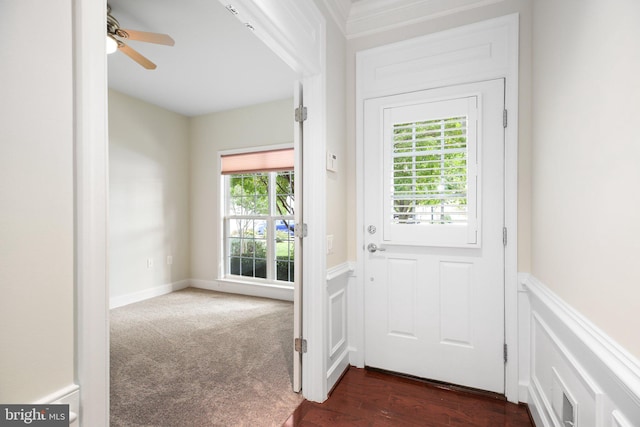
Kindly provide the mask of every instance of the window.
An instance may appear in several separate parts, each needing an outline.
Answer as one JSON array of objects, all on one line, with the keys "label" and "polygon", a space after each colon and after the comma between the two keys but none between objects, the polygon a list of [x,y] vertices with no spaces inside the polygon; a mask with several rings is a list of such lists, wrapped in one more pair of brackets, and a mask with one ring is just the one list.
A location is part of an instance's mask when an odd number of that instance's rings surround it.
[{"label": "window", "polygon": [[468,216],[467,209],[467,118],[463,116],[417,122],[395,124],[393,128],[393,149],[392,154],[393,162],[392,195],[392,224],[466,224]]},{"label": "window", "polygon": [[459,247],[481,247],[479,230],[480,220],[478,181],[478,100],[477,96],[464,97],[395,106],[384,109],[383,116],[384,123],[383,166],[383,198],[384,218],[383,240],[388,244],[395,243]]},{"label": "window", "polygon": [[[241,168],[252,169],[249,164],[239,167],[236,163],[231,174],[225,170],[223,156],[223,166],[225,197],[224,238],[225,276],[269,282],[294,282],[294,232],[295,228],[294,205],[294,189],[293,150],[287,150],[292,162],[276,167],[283,170],[254,171],[263,167],[257,166],[250,172],[241,172]],[[243,154],[245,162],[252,157]],[[254,160],[265,156],[253,156]],[[234,164],[227,158],[227,164]]]}]

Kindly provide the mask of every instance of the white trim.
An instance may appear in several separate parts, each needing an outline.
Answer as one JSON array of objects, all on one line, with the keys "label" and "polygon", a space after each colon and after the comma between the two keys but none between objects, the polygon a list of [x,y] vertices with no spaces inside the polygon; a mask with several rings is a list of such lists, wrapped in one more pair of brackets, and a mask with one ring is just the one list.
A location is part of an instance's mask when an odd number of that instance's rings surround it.
[{"label": "white trim", "polygon": [[74,422],[78,419],[80,404],[80,387],[76,384],[71,384],[57,391],[38,400],[33,403],[37,405],[58,404],[65,404],[69,405],[69,423],[71,427],[77,427],[79,424]]},{"label": "white trim", "polygon": [[329,355],[330,360],[341,348],[345,347],[347,336],[346,324],[347,320],[346,313],[346,286],[340,289],[329,296],[329,313],[328,318],[330,322],[328,330],[329,334],[328,342],[331,347],[334,340],[333,333],[333,318],[334,320],[332,305],[335,299],[341,298],[340,305],[340,318],[343,322],[340,326],[340,340],[330,348]]},{"label": "white trim", "polygon": [[508,33],[507,64],[505,88],[505,107],[508,111],[509,123],[505,131],[505,226],[508,231],[508,243],[505,249],[505,341],[509,350],[509,360],[505,367],[505,395],[510,402],[518,403],[519,387],[519,366],[520,362],[518,340],[518,210],[518,152],[519,142],[518,138],[519,130],[519,14],[513,14],[498,19],[495,23],[501,22],[505,23]]},{"label": "white trim", "polygon": [[[509,231],[509,240],[505,252],[505,341],[509,349],[509,361],[505,367],[505,395],[510,402],[517,402],[519,393],[518,366],[519,357],[518,352],[517,234],[518,130],[518,66],[519,14],[504,16],[360,52],[356,53],[356,185],[357,231],[366,229],[363,223],[364,202],[362,194],[364,186],[363,169],[363,106],[366,99],[420,90],[498,78],[506,78],[505,105],[509,113],[509,125],[505,131],[505,225]],[[400,62],[409,65],[417,51],[423,56],[433,54],[435,59],[445,46],[456,46],[461,50],[457,54],[464,55],[463,46],[476,46],[480,37],[486,42],[496,43],[489,58],[474,58],[473,48],[469,51],[472,55],[462,67],[457,56],[455,62],[444,64],[451,70],[456,70],[455,75],[450,73],[445,76],[435,74],[436,67],[429,67],[429,77],[413,68],[408,78],[402,81],[399,87],[394,87],[391,79],[376,81],[372,69]],[[364,280],[361,273],[364,267],[363,255],[364,230],[357,233],[356,287],[352,293],[357,305],[349,307],[354,313],[352,329],[353,333],[351,363],[361,367],[364,363],[364,308],[362,303],[364,296]],[[482,67],[467,66],[475,59],[481,60]],[[365,62],[370,73],[365,75]]]},{"label": "white trim", "polygon": [[289,142],[287,143],[275,144],[271,145],[250,147],[244,148],[235,149],[219,150],[217,154],[219,160],[222,156],[228,155],[248,153],[270,151],[295,148],[293,142]]},{"label": "white trim", "polygon": [[541,388],[540,385],[535,383],[535,380],[532,380],[529,386],[528,394],[530,399],[527,403],[533,420],[536,427],[544,426],[545,427],[551,427],[552,423],[546,411],[546,406],[548,403],[541,392]]},{"label": "white trim", "polygon": [[345,371],[349,366],[349,348],[345,348],[341,355],[335,359],[335,361],[328,370],[327,375],[326,381],[329,387],[332,388],[340,378]]},{"label": "white trim", "polygon": [[76,382],[81,386],[80,405],[83,411],[79,414],[81,426],[104,427],[109,426],[109,344],[107,259],[108,177],[108,150],[106,54],[104,40],[104,24],[106,17],[105,1],[89,2],[82,0],[73,0],[74,101],[75,185],[75,210],[76,326]]},{"label": "white trim", "polygon": [[[108,198],[107,91],[106,58],[104,41],[105,1],[92,2],[73,0],[74,20],[73,26],[75,103],[74,110],[76,157],[76,188],[77,342],[77,378],[82,390],[82,412],[79,417],[83,426],[100,427],[109,425],[109,349],[107,259],[107,202]],[[295,0],[236,0],[243,15],[239,19],[250,18],[256,35],[297,72],[304,77],[305,102],[309,110],[309,119],[305,124],[305,142],[304,193],[310,195],[304,203],[308,217],[303,220],[310,226],[304,256],[303,334],[310,342],[303,364],[303,394],[311,401],[323,401],[327,398],[326,374],[326,281],[326,174],[324,161],[326,154],[326,21],[314,2],[302,2]]]},{"label": "white trim", "polygon": [[[523,308],[520,319],[521,340],[529,342],[529,370],[522,370],[521,388],[527,384],[527,392],[520,395],[521,401],[526,401],[536,424],[542,426],[557,426],[560,422],[553,408],[552,401],[557,401],[555,394],[558,387],[570,392],[578,410],[580,424],[591,425],[598,427],[625,425],[625,419],[640,419],[640,361],[630,354],[610,337],[560,298],[544,284],[530,274],[520,274]],[[554,380],[554,375],[561,380]]]},{"label": "white trim", "polygon": [[465,0],[455,7],[451,7],[450,2],[435,2],[431,0],[369,0],[365,2],[357,2],[352,5],[346,25],[346,38],[350,39],[375,34],[397,28],[443,17],[449,15],[474,9],[503,1],[504,0]]},{"label": "white trim", "polygon": [[529,275],[523,285],[530,291],[532,296],[539,300],[561,323],[567,329],[603,364],[629,397],[633,399],[634,403],[640,407],[640,362],[610,337],[573,308],[556,295],[537,279]]},{"label": "white trim", "polygon": [[[327,315],[326,266],[326,172],[325,167],[326,149],[326,76],[324,69],[321,74],[303,79],[304,101],[308,108],[309,116],[304,125],[303,180],[303,220],[308,226],[308,236],[304,238],[302,283],[303,315],[302,329],[303,337],[308,341],[308,350],[303,355],[303,394],[308,400],[319,402],[326,400],[328,392],[325,374],[327,370],[326,356],[327,352],[327,338],[326,329],[328,324]],[[322,64],[327,63],[324,54],[324,35],[323,33]]]},{"label": "white trim", "polygon": [[344,371],[349,365],[350,353],[350,349],[348,345],[349,339],[349,314],[347,309],[349,302],[349,289],[348,284],[353,268],[351,263],[346,262],[330,268],[327,272],[327,308],[328,312],[327,319],[328,323],[327,332],[327,340],[328,350],[326,363],[329,367],[326,373],[326,384],[327,390],[331,390],[334,386]]},{"label": "white trim", "polygon": [[347,32],[347,23],[349,15],[351,8],[351,0],[323,0],[323,1],[334,21],[342,32],[342,34],[346,36]]},{"label": "white trim", "polygon": [[353,273],[355,269],[355,263],[346,262],[335,266],[328,269],[326,278],[327,282],[329,282],[340,277],[344,275],[349,275]]},{"label": "white trim", "polygon": [[[303,100],[308,110],[308,119],[304,122],[303,177],[303,223],[308,224],[308,235],[304,240],[302,281],[304,288],[302,295],[302,334],[308,342],[307,352],[303,354],[302,374],[303,394],[308,400],[321,402],[327,399],[326,366],[326,327],[327,323],[326,276],[326,174],[325,166],[326,148],[326,20],[313,1],[283,0],[235,0],[234,5],[239,12],[237,18],[244,23],[249,22],[254,28],[254,34],[273,50],[281,59],[302,76]],[[224,5],[227,0],[218,0]]]},{"label": "white trim", "polygon": [[615,409],[612,413],[612,427],[633,427],[633,425],[620,411],[616,410]]},{"label": "white trim", "polygon": [[71,394],[76,392],[80,389],[79,385],[75,384],[71,384],[58,390],[33,402],[33,404],[37,405],[44,404],[50,404],[58,402],[64,399]]},{"label": "white trim", "polygon": [[[252,25],[254,34],[260,39],[277,55],[295,71],[303,75],[312,75],[324,72],[324,46],[325,40],[324,27],[325,23],[324,18],[313,2],[301,2],[297,0],[234,0],[233,5],[238,13],[235,17],[242,22]],[[222,5],[228,4],[228,0],[219,0]]]},{"label": "white trim", "polygon": [[189,279],[190,286],[196,288],[221,292],[266,298],[289,301],[293,301],[293,293],[294,291],[292,287],[266,284],[259,284],[250,282],[223,280],[215,280]]},{"label": "white trim", "polygon": [[112,309],[143,301],[152,298],[187,288],[189,285],[189,280],[183,280],[171,283],[149,288],[131,293],[110,298],[110,309]]}]

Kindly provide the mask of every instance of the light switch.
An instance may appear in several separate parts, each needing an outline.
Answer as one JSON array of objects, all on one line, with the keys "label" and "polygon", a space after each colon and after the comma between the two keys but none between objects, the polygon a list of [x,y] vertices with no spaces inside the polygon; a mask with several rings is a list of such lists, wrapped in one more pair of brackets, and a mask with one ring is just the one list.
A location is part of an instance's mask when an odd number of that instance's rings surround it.
[{"label": "light switch", "polygon": [[336,154],[329,151],[327,153],[326,168],[328,171],[337,172],[337,158]]}]

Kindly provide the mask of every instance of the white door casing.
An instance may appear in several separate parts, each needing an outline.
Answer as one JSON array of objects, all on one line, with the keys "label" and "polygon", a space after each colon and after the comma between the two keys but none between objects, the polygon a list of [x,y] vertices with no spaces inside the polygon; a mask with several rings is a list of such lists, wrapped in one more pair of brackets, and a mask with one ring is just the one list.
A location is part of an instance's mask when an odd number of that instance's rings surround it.
[{"label": "white door casing", "polygon": [[[295,339],[303,339],[302,330],[302,276],[303,261],[301,262],[303,254],[303,239],[295,238],[294,257],[294,299],[293,340],[294,344],[293,349],[293,376],[292,387],[294,392],[300,392],[302,389],[302,353],[295,350]],[[302,160],[303,156],[303,128],[304,122],[302,121],[294,124],[294,130],[295,172],[294,193],[296,197],[295,215],[294,224],[303,224],[304,220],[303,213],[303,209],[304,205],[303,200],[304,195],[302,191],[303,187],[302,181],[304,175],[302,171],[303,164]],[[294,83],[294,91],[293,109],[302,108],[303,104],[303,86],[299,80]]]},{"label": "white door casing", "polygon": [[[76,163],[75,188],[76,207],[76,296],[77,380],[80,386],[81,398],[80,425],[97,427],[109,425],[109,405],[107,249],[107,214],[106,203],[108,191],[107,160],[107,93],[106,56],[104,40],[105,2],[89,2],[73,0],[74,30],[75,107],[74,111]],[[313,225],[309,234],[315,244],[307,254],[308,260],[306,274],[310,290],[303,299],[306,337],[315,340],[307,353],[302,375],[305,380],[305,397],[314,401],[324,401],[327,395],[326,370],[324,347],[325,304],[318,306],[317,301],[326,297],[322,279],[326,274],[325,250],[324,245],[325,221],[323,205],[325,198],[324,165],[325,139],[325,86],[326,60],[325,51],[326,35],[324,18],[312,2],[298,2],[294,0],[273,0],[269,1],[241,0],[236,4],[246,15],[250,16],[258,37],[289,65],[303,76],[308,107],[315,111],[313,120],[308,124],[310,149],[305,158],[308,176],[318,176],[314,181],[308,182],[305,192],[318,196],[307,201],[308,223]],[[298,25],[302,18],[310,25]]]},{"label": "white door casing", "polygon": [[505,204],[504,215],[508,241],[505,248],[504,287],[505,309],[505,342],[508,347],[508,358],[505,368],[505,396],[511,402],[518,402],[521,392],[518,381],[518,282],[517,278],[518,218],[518,158],[519,14],[512,14],[356,52],[356,95],[355,99],[356,127],[356,228],[357,258],[354,283],[350,290],[350,313],[349,318],[350,360],[352,364],[361,367],[365,365],[365,325],[364,293],[368,280],[364,273],[365,258],[369,255],[364,249],[367,233],[364,218],[364,107],[366,100],[398,94],[501,78],[505,78],[505,106],[508,113],[508,124],[505,130]]},{"label": "white door casing", "polygon": [[[365,246],[376,245],[379,251],[366,251],[364,256],[365,296],[365,365],[500,393],[504,393],[504,251],[502,233],[504,222],[504,131],[502,117],[504,106],[504,79],[369,99],[364,105],[364,204]],[[426,204],[408,208],[398,202],[427,203],[423,198],[446,200],[433,215]],[[414,192],[406,190],[416,188],[417,179],[427,183]],[[453,207],[452,200],[467,202],[460,208]],[[424,175],[436,171],[440,174],[433,178]],[[445,163],[445,156],[459,156]],[[404,166],[413,168],[410,173],[402,170]],[[428,123],[436,130],[426,132]],[[440,208],[448,210],[440,215]]]}]

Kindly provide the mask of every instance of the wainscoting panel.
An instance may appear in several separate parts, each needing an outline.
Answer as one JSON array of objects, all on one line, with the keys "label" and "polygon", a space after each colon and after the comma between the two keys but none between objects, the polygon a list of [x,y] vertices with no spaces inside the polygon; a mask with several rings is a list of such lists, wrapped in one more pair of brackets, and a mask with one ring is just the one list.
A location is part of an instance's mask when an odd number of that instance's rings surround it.
[{"label": "wainscoting panel", "polygon": [[562,426],[597,427],[640,426],[640,362],[589,321],[558,297],[542,283],[530,275],[520,275],[520,339],[524,344],[520,346],[520,350],[528,349],[528,357],[521,358],[520,363],[528,363],[529,367],[520,367],[520,399],[528,403],[537,426]]},{"label": "wainscoting panel", "polygon": [[343,373],[349,367],[349,351],[347,333],[348,324],[347,319],[347,306],[348,302],[347,297],[347,286],[349,281],[349,277],[353,270],[352,265],[345,263],[328,270],[327,275],[328,320],[329,324],[327,329],[328,333],[327,342],[327,390],[331,390]]}]

